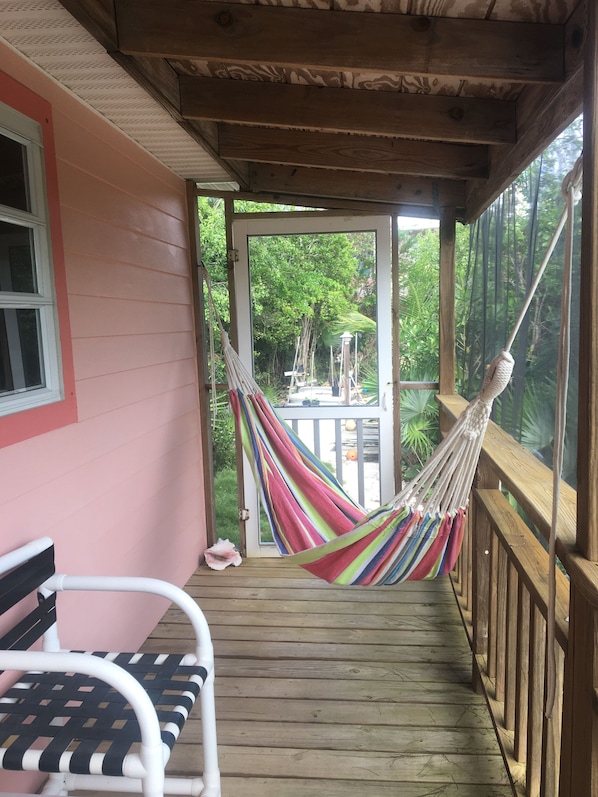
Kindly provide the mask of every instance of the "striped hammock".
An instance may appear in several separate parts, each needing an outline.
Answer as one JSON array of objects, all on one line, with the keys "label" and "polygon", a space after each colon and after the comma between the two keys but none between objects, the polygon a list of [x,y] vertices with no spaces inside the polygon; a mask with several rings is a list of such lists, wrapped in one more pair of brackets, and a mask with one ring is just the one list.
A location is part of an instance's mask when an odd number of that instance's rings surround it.
[{"label": "striped hammock", "polygon": [[276,412],[240,361],[225,332],[220,330],[236,427],[262,496],[263,505],[279,552],[321,579],[340,585],[391,585],[402,581],[428,579],[450,572],[453,568],[462,543],[468,496],[493,401],[509,382],[513,364],[512,356],[504,350],[493,361],[479,396],[471,403],[421,471],[392,501],[368,513],[349,497],[335,478]]},{"label": "striped hammock", "polygon": [[[544,257],[505,347],[490,364],[480,393],[468,406],[416,477],[399,492],[392,501],[368,513],[351,499],[324,465],[318,460],[272,407],[233,349],[216,313],[210,295],[210,312],[219,324],[230,391],[230,399],[238,432],[262,495],[263,503],[278,550],[312,573],[331,583],[346,585],[382,585],[433,578],[452,571],[461,547],[469,494],[493,403],[509,382],[514,363],[510,350],[561,233],[567,222],[567,237],[570,244],[574,204],[578,201],[582,175],[582,156],[563,181],[562,190],[566,203]],[[554,546],[556,510],[553,506],[552,551]],[[554,496],[557,504],[559,474],[556,469]],[[562,404],[566,396],[566,381],[560,392]],[[209,277],[203,269],[209,292]],[[561,423],[560,438],[565,434]]]}]

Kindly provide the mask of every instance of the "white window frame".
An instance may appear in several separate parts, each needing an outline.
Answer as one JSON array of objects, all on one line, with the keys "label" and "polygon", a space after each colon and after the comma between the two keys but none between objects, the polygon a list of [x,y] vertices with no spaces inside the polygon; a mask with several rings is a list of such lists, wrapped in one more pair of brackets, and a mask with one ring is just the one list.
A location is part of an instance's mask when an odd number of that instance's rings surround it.
[{"label": "white window frame", "polygon": [[64,393],[54,280],[43,147],[43,133],[39,123],[0,101],[0,134],[16,141],[25,147],[27,162],[27,176],[31,211],[27,212],[0,204],[0,220],[31,230],[37,291],[32,293],[0,291],[0,310],[33,309],[39,311],[39,342],[41,353],[40,367],[43,386],[36,388],[19,388],[0,396],[0,417],[60,401],[64,398]]}]

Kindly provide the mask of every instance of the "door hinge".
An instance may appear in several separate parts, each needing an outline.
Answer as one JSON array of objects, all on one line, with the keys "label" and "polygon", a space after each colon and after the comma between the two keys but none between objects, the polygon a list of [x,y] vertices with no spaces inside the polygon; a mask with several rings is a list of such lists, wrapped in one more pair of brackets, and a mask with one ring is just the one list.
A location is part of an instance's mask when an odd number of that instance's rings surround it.
[{"label": "door hinge", "polygon": [[244,522],[249,520],[250,516],[250,512],[248,508],[244,508],[239,510],[238,517],[239,515],[239,520]]},{"label": "door hinge", "polygon": [[239,250],[234,248],[232,249],[227,250],[227,258],[228,262],[238,262],[239,258],[238,251]]}]

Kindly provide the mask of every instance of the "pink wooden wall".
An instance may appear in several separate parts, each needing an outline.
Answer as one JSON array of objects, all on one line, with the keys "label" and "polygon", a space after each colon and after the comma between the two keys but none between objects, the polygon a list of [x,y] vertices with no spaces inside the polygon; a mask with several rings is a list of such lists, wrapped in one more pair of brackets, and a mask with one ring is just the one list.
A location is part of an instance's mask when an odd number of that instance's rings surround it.
[{"label": "pink wooden wall", "polygon": [[[124,573],[161,577],[182,585],[197,566],[205,544],[196,372],[184,182],[0,42],[0,69],[52,103],[78,413],[78,422],[0,449],[0,553],[39,535],[50,535],[56,542],[58,571],[93,574]],[[158,620],[165,606],[128,596],[72,598],[64,594],[58,609],[66,630],[62,642],[84,647],[135,649]],[[0,778],[0,790],[9,790]]]}]

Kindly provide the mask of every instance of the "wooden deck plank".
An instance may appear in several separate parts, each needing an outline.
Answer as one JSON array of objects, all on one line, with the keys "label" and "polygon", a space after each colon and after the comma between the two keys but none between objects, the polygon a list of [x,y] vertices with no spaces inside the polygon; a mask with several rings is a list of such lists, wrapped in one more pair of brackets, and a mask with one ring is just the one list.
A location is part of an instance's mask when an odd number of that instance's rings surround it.
[{"label": "wooden deck plank", "polygon": [[[221,609],[204,611],[211,626],[238,625],[241,620],[246,627],[256,627],[273,628],[282,626],[288,628],[325,628],[340,631],[344,629],[362,629],[370,631],[380,630],[391,631],[417,631],[454,629],[458,631],[463,627],[460,618],[451,616],[414,617],[410,615],[391,615],[357,614],[353,615],[331,614],[305,614],[289,613],[279,616],[277,621],[276,613],[267,611],[246,612],[240,617],[238,612]],[[183,614],[175,609],[170,609],[164,619],[167,625],[186,622]],[[199,599],[203,608],[205,602]]]},{"label": "wooden deck plank", "polygon": [[[216,695],[223,797],[395,797],[510,797],[512,792],[484,700],[471,690],[471,655],[450,584],[446,579],[391,588],[356,589],[328,586],[286,561],[262,560],[215,573],[202,567],[186,587],[206,613],[212,631],[216,657]],[[145,645],[145,650],[189,650],[190,635],[178,610],[170,609]],[[199,726],[196,709],[175,748],[168,769],[173,774],[191,773],[197,765]]]},{"label": "wooden deck plank", "polygon": [[401,783],[399,793],[396,783],[339,780],[335,781],[319,779],[305,780],[294,780],[287,778],[246,778],[225,776],[222,781],[223,793],[226,797],[292,797],[371,797],[436,797],[512,797],[511,786],[487,786],[481,793],[479,785],[457,784]]},{"label": "wooden deck plank", "polygon": [[[290,777],[303,779],[316,778],[364,780],[404,783],[419,781],[424,777],[429,784],[444,783],[458,776],[461,783],[484,785],[508,785],[508,779],[501,757],[496,755],[454,754],[396,754],[370,750],[366,752],[361,751],[304,749],[295,747],[239,746],[219,745],[220,765],[223,771],[250,777]],[[197,762],[196,750],[190,745],[176,745],[170,761],[170,771],[175,774],[188,772]],[[314,742],[318,743],[317,734]]]},{"label": "wooden deck plank", "polygon": [[[282,660],[238,659],[217,657],[218,674],[239,678],[247,677],[270,678],[300,678],[304,679],[325,678],[336,680],[342,679],[353,681],[383,680],[408,683],[471,683],[471,664],[457,663],[429,663],[424,667],[420,664],[400,664],[370,661],[356,662],[348,661],[302,660]],[[178,652],[183,652],[185,645],[178,645]]]},{"label": "wooden deck plank", "polygon": [[[354,724],[357,718],[361,725],[384,725],[402,729],[409,726],[423,728],[423,734],[431,727],[451,730],[455,728],[473,728],[482,733],[489,727],[486,706],[471,706],[458,703],[443,704],[440,699],[434,704],[423,702],[423,693],[419,702],[383,702],[370,703],[361,701],[321,699],[317,701],[312,697],[310,689],[310,698],[267,698],[268,706],[264,707],[265,697],[239,698],[218,695],[218,712],[220,720],[264,720],[271,717],[275,721],[283,717],[287,723],[306,722],[314,724]],[[434,700],[441,695],[433,695]]]},{"label": "wooden deck plank", "polygon": [[450,605],[428,601],[421,603],[413,603],[405,600],[387,603],[373,602],[363,603],[354,599],[354,593],[350,594],[349,599],[329,602],[319,598],[312,600],[295,600],[290,592],[288,600],[269,600],[236,598],[230,596],[221,598],[194,596],[205,612],[222,609],[224,605],[231,611],[240,613],[251,612],[264,612],[272,614],[273,625],[281,625],[281,616],[289,613],[330,615],[335,614],[347,615],[362,614],[367,606],[367,612],[378,615],[434,617],[451,618],[455,617],[454,608]]},{"label": "wooden deck plank", "polygon": [[297,642],[323,644],[349,644],[375,648],[395,646],[399,645],[462,648],[456,640],[456,630],[454,626],[435,628],[430,630],[388,631],[380,631],[368,629],[302,628],[235,626],[219,625],[211,623],[213,640],[232,640],[282,642]]},{"label": "wooden deck plank", "polygon": [[[394,664],[413,663],[447,663],[468,665],[471,660],[471,655],[456,644],[442,646],[408,645],[374,645],[290,642],[279,642],[215,639],[214,644],[215,653],[218,658],[246,659],[257,658],[261,660],[272,659],[276,661],[287,660],[303,660],[312,661],[390,662]],[[175,652],[185,652],[190,648],[186,639],[167,637],[168,648]],[[165,649],[164,639],[156,639],[147,641],[145,648],[148,652],[159,652]]]},{"label": "wooden deck plank", "polygon": [[[255,580],[254,586],[261,588],[274,588],[284,586],[288,589],[308,589],[312,591],[330,591],[338,588],[322,580],[318,580],[298,567],[286,567],[281,566],[282,574],[277,576],[270,567],[257,569],[252,567],[252,574]],[[247,582],[247,577],[243,575],[243,568],[233,569],[229,568],[219,574],[219,584],[234,587],[252,588]],[[187,589],[191,591],[214,583],[214,573],[206,568],[200,568],[190,579],[187,584]],[[359,593],[380,595],[385,593],[390,596],[397,588],[388,586],[359,587],[361,586],[350,587],[352,591]],[[401,584],[400,589],[402,593],[411,592],[423,593],[421,582],[407,582]],[[434,579],[425,584],[425,591],[431,593],[444,593],[443,589]]]},{"label": "wooden deck plank", "polygon": [[[493,730],[486,728],[464,729],[428,728],[362,724],[360,712],[354,712],[352,719],[334,723],[289,722],[285,713],[285,722],[268,719],[219,719],[218,743],[230,746],[254,746],[257,737],[263,745],[274,748],[287,748],[291,746],[304,749],[312,749],[315,745],[324,750],[340,750],[389,752],[399,754],[431,754],[440,749],[446,754],[456,755],[467,749],[468,754],[492,754],[496,747],[496,736]],[[191,731],[199,721],[191,721]]]},{"label": "wooden deck plank", "polygon": [[314,711],[313,704],[317,700],[321,710],[325,708],[327,701],[347,701],[370,704],[378,710],[386,707],[394,714],[394,722],[401,723],[395,703],[409,706],[413,704],[436,707],[440,704],[451,704],[458,712],[471,711],[481,711],[485,720],[487,715],[485,699],[480,695],[472,694],[470,685],[465,679],[462,683],[450,681],[450,690],[446,686],[446,681],[421,681],[373,678],[356,685],[351,679],[336,679],[312,678],[306,686],[305,678],[285,678],[227,677],[219,673],[216,682],[216,693],[221,700],[227,697],[245,698],[241,706],[250,698],[272,701],[281,698],[288,701],[296,700],[303,701],[310,711]]}]

